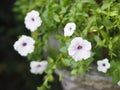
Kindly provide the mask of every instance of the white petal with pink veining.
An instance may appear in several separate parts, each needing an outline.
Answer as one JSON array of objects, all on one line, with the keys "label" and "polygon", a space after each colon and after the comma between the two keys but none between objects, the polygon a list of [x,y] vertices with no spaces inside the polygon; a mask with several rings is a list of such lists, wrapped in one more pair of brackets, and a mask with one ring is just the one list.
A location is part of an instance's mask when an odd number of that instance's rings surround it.
[{"label": "white petal with pink veining", "polygon": [[90,42],[86,40],[84,40],[80,37],[77,37],[73,39],[70,44],[68,50],[68,54],[76,61],[83,60],[84,58],[84,60],[89,58],[91,54],[90,49],[91,51],[91,47],[92,47]]},{"label": "white petal with pink veining", "polygon": [[26,56],[34,51],[34,46],[35,42],[34,39],[28,36],[24,35],[23,35],[19,38],[20,39],[16,41],[13,46],[14,46],[14,49],[22,56]]},{"label": "white petal with pink veining", "polygon": [[43,61],[39,62],[37,61],[34,61],[30,62],[30,69],[31,67],[30,71],[31,73],[36,74],[41,74],[46,70],[48,63],[47,61]]},{"label": "white petal with pink veining", "polygon": [[29,11],[25,17],[25,22],[24,20],[25,26],[25,27],[31,31],[32,32],[36,30],[39,26],[41,26],[42,21],[39,15],[39,12],[34,10],[33,9],[30,13]]}]

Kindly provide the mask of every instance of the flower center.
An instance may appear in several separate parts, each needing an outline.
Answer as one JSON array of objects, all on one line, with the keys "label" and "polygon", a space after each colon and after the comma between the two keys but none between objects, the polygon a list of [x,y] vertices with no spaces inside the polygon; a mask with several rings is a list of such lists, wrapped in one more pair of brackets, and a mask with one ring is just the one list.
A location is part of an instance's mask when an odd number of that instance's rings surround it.
[{"label": "flower center", "polygon": [[22,46],[26,46],[28,44],[24,42],[22,45]]},{"label": "flower center", "polygon": [[104,62],[103,65],[104,66],[106,66]]},{"label": "flower center", "polygon": [[41,67],[40,63],[38,66],[37,64],[37,67]]},{"label": "flower center", "polygon": [[70,29],[69,27],[70,31],[72,30],[71,26]]},{"label": "flower center", "polygon": [[77,48],[78,50],[83,48],[82,47],[82,46],[79,45]]},{"label": "flower center", "polygon": [[33,18],[30,19],[34,22],[36,20]]}]

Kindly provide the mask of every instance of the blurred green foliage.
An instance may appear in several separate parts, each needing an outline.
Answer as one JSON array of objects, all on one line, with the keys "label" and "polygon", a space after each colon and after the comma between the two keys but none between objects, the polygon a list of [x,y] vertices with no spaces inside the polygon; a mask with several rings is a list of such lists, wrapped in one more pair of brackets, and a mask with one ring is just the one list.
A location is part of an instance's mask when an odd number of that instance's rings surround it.
[{"label": "blurred green foliage", "polygon": [[[25,30],[23,22],[24,20],[17,17],[15,16],[19,15],[13,11],[15,0],[1,0],[0,3],[0,43],[0,58],[1,56],[0,63],[0,90],[36,90],[36,87],[40,85],[43,81],[43,78],[44,74],[40,76],[38,75],[34,75],[29,72],[29,62],[26,58],[22,57],[15,52],[17,51],[14,51],[13,45],[16,40],[17,40],[18,36],[24,33],[25,34],[29,35],[30,33],[26,30]],[[57,81],[54,82],[57,83],[52,89],[56,88],[56,85],[60,87],[59,82]],[[57,78],[55,74],[54,77],[56,77]],[[52,82],[51,84],[53,84]]]},{"label": "blurred green foliage", "polygon": [[[17,54],[16,53],[13,49],[13,45],[14,41],[18,38],[16,36],[22,33],[24,33],[28,34],[28,32],[24,31],[23,25],[21,21],[17,21],[15,18],[16,14],[14,13],[12,9],[13,9],[13,5],[15,1],[16,0],[1,0],[0,3],[0,43],[0,57],[1,55],[0,64],[0,90],[33,90],[37,89],[35,87],[41,83],[40,76],[34,76],[30,74],[28,70],[29,70],[28,62],[25,58],[21,57]],[[41,78],[43,77],[42,75]]]}]

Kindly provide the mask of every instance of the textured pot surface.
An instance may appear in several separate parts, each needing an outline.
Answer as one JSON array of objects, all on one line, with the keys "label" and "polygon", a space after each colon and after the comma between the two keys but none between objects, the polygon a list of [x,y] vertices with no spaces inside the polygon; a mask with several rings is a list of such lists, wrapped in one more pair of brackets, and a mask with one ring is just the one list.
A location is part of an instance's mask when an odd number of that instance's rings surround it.
[{"label": "textured pot surface", "polygon": [[84,76],[71,76],[69,72],[70,71],[65,70],[61,70],[57,69],[56,72],[58,75],[62,74],[63,78],[61,82],[62,82],[63,89],[66,90],[120,90],[120,87],[116,85],[113,85],[113,84],[110,77],[106,77],[102,75],[103,74],[96,72],[98,71],[92,71],[88,73]]}]

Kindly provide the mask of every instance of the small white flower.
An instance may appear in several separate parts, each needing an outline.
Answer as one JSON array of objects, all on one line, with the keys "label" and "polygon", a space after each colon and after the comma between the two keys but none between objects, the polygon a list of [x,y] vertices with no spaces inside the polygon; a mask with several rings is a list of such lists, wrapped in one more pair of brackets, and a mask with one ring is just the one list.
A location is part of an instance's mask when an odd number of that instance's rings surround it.
[{"label": "small white flower", "polygon": [[24,21],[26,28],[30,30],[32,32],[36,30],[39,26],[41,26],[42,21],[39,15],[39,12],[34,10],[33,9],[30,13],[29,11],[25,17],[25,21]]},{"label": "small white flower", "polygon": [[65,27],[64,28],[64,36],[71,36],[73,34],[76,29],[76,24],[74,23],[67,23]]},{"label": "small white flower", "polygon": [[120,81],[119,80],[117,84],[118,84],[119,87],[120,85]]},{"label": "small white flower", "polygon": [[106,73],[109,68],[110,68],[110,64],[108,59],[106,57],[105,59],[97,61],[98,68],[97,66],[98,71],[100,71]]},{"label": "small white flower", "polygon": [[31,73],[36,74],[41,74],[46,70],[48,63],[47,61],[42,61],[40,62],[36,61],[32,61],[30,64],[31,69],[30,70]]},{"label": "small white flower", "polygon": [[15,50],[19,52],[18,53],[22,56],[27,56],[28,54],[33,52],[34,50],[34,46],[35,42],[34,39],[28,36],[23,35],[18,39],[20,40],[18,40],[13,44],[15,45],[13,45]]},{"label": "small white flower", "polygon": [[72,40],[70,45],[68,49],[68,53],[71,57],[72,55],[72,57],[75,61],[79,61],[80,60],[89,58],[91,53],[90,51],[92,47],[90,42],[86,40],[84,40],[80,37],[77,37]]}]

